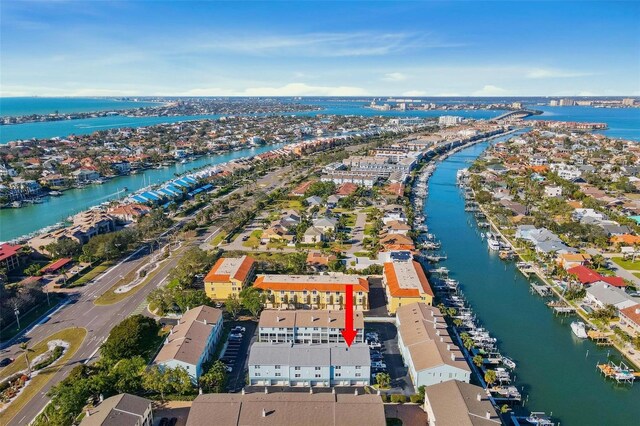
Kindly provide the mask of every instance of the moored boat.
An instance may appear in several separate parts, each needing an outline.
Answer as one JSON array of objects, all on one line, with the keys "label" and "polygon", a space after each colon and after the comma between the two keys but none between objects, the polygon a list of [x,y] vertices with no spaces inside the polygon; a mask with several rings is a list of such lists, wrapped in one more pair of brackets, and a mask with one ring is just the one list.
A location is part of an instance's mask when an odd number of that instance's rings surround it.
[{"label": "moored boat", "polygon": [[586,339],[588,336],[586,332],[586,328],[584,322],[580,321],[573,321],[571,324],[571,328],[574,335],[582,339]]}]

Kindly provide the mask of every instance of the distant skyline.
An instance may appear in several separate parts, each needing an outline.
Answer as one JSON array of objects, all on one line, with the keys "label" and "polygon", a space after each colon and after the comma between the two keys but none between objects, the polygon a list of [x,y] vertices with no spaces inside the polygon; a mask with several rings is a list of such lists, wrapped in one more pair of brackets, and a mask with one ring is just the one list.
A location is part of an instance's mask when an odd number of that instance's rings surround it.
[{"label": "distant skyline", "polygon": [[106,1],[26,1],[4,0],[0,4],[0,96],[387,96],[640,96],[640,1],[589,1],[571,2],[537,1],[322,2]]}]

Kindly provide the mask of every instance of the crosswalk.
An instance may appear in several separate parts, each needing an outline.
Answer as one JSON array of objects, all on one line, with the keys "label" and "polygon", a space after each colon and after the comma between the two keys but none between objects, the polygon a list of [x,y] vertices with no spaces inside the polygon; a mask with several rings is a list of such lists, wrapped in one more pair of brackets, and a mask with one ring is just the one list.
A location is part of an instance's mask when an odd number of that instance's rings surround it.
[{"label": "crosswalk", "polygon": [[145,311],[147,307],[147,303],[146,300],[143,300],[137,308],[136,306],[136,309],[132,311],[130,315],[132,316],[134,315],[141,314]]}]

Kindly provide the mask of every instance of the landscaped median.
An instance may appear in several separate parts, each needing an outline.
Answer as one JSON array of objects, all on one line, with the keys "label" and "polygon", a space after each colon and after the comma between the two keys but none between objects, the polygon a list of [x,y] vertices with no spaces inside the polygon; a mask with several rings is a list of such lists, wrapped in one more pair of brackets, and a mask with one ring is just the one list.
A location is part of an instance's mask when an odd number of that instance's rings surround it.
[{"label": "landscaped median", "polygon": [[[0,424],[7,424],[24,406],[28,401],[35,397],[38,393],[45,385],[65,364],[76,352],[85,338],[87,333],[86,329],[75,327],[62,330],[46,338],[32,346],[28,347],[29,360],[33,360],[48,351],[48,342],[59,340],[67,343],[68,347],[63,355],[59,359],[55,360],[52,366],[42,368],[26,385],[19,395],[8,405],[4,411],[0,412]],[[21,355],[11,364],[0,371],[0,383],[6,379],[27,369],[27,365],[24,355]]]}]

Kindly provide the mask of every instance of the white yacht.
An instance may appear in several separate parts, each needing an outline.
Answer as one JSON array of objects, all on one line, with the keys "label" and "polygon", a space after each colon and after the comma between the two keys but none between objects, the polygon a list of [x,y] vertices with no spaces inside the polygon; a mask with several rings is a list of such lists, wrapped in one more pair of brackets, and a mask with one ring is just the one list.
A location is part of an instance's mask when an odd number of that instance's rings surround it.
[{"label": "white yacht", "polygon": [[573,333],[579,338],[584,339],[588,337],[586,332],[586,328],[584,322],[580,321],[575,321],[571,323],[571,328]]}]

